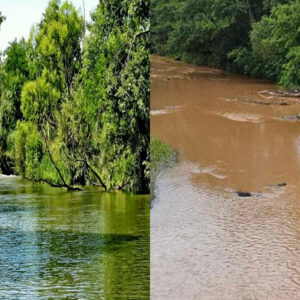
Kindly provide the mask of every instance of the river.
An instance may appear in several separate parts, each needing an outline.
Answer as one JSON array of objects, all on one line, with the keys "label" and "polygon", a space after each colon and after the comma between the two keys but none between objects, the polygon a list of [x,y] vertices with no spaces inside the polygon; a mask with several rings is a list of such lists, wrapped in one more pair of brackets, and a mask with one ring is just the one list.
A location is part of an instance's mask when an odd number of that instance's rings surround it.
[{"label": "river", "polygon": [[0,176],[0,299],[137,299],[149,299],[149,196],[143,196],[131,195],[119,192],[106,193],[90,188],[83,192],[68,192],[62,189],[57,189],[40,184],[35,185],[15,177]]},{"label": "river", "polygon": [[[156,183],[156,194],[151,211],[151,299],[290,299],[300,299],[300,132],[300,123],[294,116],[300,112],[299,99],[279,98],[261,91],[276,91],[276,87],[268,82],[231,74],[215,69],[194,66],[152,55],[151,62],[151,133],[177,150],[179,157],[174,167],[164,170],[159,176]],[[238,191],[251,193],[252,197],[239,197]]]}]

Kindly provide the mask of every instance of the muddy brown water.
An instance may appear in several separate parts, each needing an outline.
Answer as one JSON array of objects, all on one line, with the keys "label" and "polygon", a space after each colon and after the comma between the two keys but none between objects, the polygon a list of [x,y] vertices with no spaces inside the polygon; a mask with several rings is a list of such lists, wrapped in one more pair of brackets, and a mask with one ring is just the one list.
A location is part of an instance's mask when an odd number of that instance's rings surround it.
[{"label": "muddy brown water", "polygon": [[[296,99],[263,99],[258,93],[265,90],[276,91],[276,86],[260,80],[228,74],[219,70],[193,66],[152,55],[151,62],[151,133],[171,146],[179,152],[179,160],[173,168],[165,170],[159,175],[156,185],[156,195],[151,212],[151,299],[300,299],[300,122],[291,117],[300,112],[300,106]],[[235,191],[251,192],[252,197],[239,197]],[[284,182],[288,185],[280,187],[276,184]]]}]

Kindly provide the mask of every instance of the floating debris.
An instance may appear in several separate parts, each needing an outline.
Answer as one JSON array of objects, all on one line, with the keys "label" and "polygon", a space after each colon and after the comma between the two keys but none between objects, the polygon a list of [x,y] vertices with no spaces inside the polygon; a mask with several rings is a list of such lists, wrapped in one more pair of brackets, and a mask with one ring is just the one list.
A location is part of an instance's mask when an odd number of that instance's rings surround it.
[{"label": "floating debris", "polygon": [[233,113],[225,113],[211,112],[217,115],[228,119],[233,121],[244,122],[260,123],[261,121],[261,119],[259,115],[251,114]]},{"label": "floating debris", "polygon": [[298,115],[294,115],[282,116],[280,118],[281,120],[293,122],[298,121],[300,121],[300,114],[296,114]]},{"label": "floating debris", "polygon": [[238,191],[236,192],[239,197],[252,197],[252,194],[250,192],[246,192]]},{"label": "floating debris", "polygon": [[259,92],[258,93],[258,94],[265,98],[271,99],[275,97],[290,97],[294,98],[300,97],[300,93],[299,91],[291,92],[279,91],[275,92],[275,91],[264,90]]},{"label": "floating debris", "polygon": [[182,106],[166,106],[162,109],[158,110],[152,110],[151,109],[150,114],[154,116],[159,115],[163,115],[175,112],[182,108]]}]

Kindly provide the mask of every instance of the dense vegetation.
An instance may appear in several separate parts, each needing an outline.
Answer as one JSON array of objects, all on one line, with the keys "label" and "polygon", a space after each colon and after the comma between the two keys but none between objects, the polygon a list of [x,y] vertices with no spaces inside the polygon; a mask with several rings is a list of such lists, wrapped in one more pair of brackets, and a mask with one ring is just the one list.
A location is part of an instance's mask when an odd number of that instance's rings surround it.
[{"label": "dense vegetation", "polygon": [[150,179],[149,164],[149,4],[148,0],[125,0],[99,1],[96,11],[92,13],[92,22],[86,26],[83,18],[71,3],[67,1],[61,4],[59,0],[51,0],[39,24],[32,29],[29,40],[13,41],[1,57],[0,75],[0,170],[6,174],[18,174],[25,178],[38,182],[45,182],[53,186],[75,189],[76,185],[96,184],[108,190],[117,188],[139,192],[148,192]]},{"label": "dense vegetation", "polygon": [[300,88],[300,33],[299,29],[300,11],[300,0],[294,0],[182,0],[153,0],[151,11],[151,51],[158,54],[172,56],[185,61],[219,67],[229,70],[269,78],[275,80],[285,87]]}]

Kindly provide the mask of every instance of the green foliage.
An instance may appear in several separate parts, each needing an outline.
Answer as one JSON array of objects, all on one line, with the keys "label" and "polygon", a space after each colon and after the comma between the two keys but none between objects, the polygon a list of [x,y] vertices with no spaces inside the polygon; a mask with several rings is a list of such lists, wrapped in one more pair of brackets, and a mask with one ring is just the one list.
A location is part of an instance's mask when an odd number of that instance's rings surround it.
[{"label": "green foliage", "polygon": [[[88,36],[84,37],[85,25],[82,18],[71,3],[67,1],[62,4],[57,0],[51,0],[39,24],[33,27],[28,41],[14,42],[8,50],[0,68],[0,92],[1,96],[0,117],[0,147],[3,143],[0,158],[6,156],[10,163],[10,172],[14,172],[32,180],[47,182],[54,186],[62,186],[72,189],[72,185],[98,184],[108,190],[118,188],[138,192],[149,192],[149,97],[150,93],[149,82],[150,67],[149,62],[149,0],[101,1],[93,14]],[[0,165],[3,170],[4,163],[0,159]]]},{"label": "green foliage", "polygon": [[119,187],[140,192],[148,191],[149,180],[145,174],[146,170],[145,163],[149,157],[149,97],[150,93],[149,86],[149,74],[150,70],[149,59],[149,1],[124,1],[101,2],[92,17],[94,23],[89,27],[90,35],[86,45],[86,49],[82,76],[84,84],[81,94],[77,94],[80,107],[84,107],[83,116],[87,122],[89,127],[99,134],[95,135],[88,135],[89,150],[82,154],[99,172],[107,184],[108,188]]},{"label": "green foliage", "polygon": [[253,56],[264,66],[263,75],[276,78],[282,85],[296,87],[300,87],[299,68],[299,55],[300,35],[298,25],[300,14],[300,1],[296,0],[288,4],[280,5],[273,9],[271,15],[263,17],[260,22],[256,23],[251,34],[251,43]]},{"label": "green foliage", "polygon": [[299,46],[295,46],[290,49],[286,55],[286,60],[283,65],[283,69],[281,73],[280,82],[281,85],[290,87],[295,88],[299,88],[300,86],[300,44]]},{"label": "green foliage", "polygon": [[151,159],[150,168],[152,173],[155,174],[161,169],[161,165],[164,165],[169,163],[171,159],[175,152],[174,151],[170,146],[166,144],[152,136],[151,137]]},{"label": "green foliage", "polygon": [[40,134],[39,133],[35,124],[31,122],[19,121],[16,126],[15,131],[9,136],[9,140],[10,148],[9,155],[13,160],[15,164],[15,168],[16,172],[24,177],[30,177],[35,174],[38,176],[38,167],[43,155],[43,146]]},{"label": "green foliage", "polygon": [[21,42],[13,41],[6,50],[3,62],[0,68],[0,146],[0,168],[3,173],[8,173],[12,172],[12,163],[7,155],[8,146],[7,145],[7,140],[9,135],[15,128],[17,120],[21,119],[22,115],[20,105],[20,101],[22,88],[29,75],[29,62],[26,53],[26,44],[24,40],[19,41]]},{"label": "green foliage", "polygon": [[182,60],[200,64],[215,66],[238,72],[274,79],[284,86],[299,87],[299,48],[300,41],[298,28],[300,0],[261,0],[257,1],[251,0],[185,0],[152,0],[152,40],[151,51],[159,54],[172,56]]},{"label": "green foliage", "polygon": [[37,55],[40,60],[40,70],[37,70],[38,74],[45,68],[53,73],[57,76],[53,76],[52,81],[59,90],[64,91],[66,87],[69,94],[74,77],[78,72],[80,67],[81,55],[80,43],[83,33],[83,18],[78,13],[72,4],[67,1],[60,6],[58,0],[52,0],[46,10],[38,32],[35,37]]},{"label": "green foliage", "polygon": [[154,0],[152,4],[153,5],[152,42],[152,50],[161,54],[177,56],[184,60],[191,61],[195,63],[213,65],[222,67],[226,66],[226,54],[238,46],[247,45],[248,37],[247,33],[251,25],[246,4],[247,1],[235,0],[200,0],[202,1],[190,0],[186,1],[180,0],[168,1]]},{"label": "green foliage", "polygon": [[34,81],[28,81],[24,84],[21,96],[21,108],[24,118],[29,121],[32,121],[40,125],[50,118],[53,118],[54,111],[57,109],[60,98],[60,93],[51,82],[48,77],[51,76],[48,71],[44,69],[42,76],[38,78]]},{"label": "green foliage", "polygon": [[81,53],[80,44],[83,31],[83,21],[72,4],[66,2],[61,5],[59,1],[51,0],[42,20],[35,30],[33,30],[24,52],[28,64],[23,64],[17,59],[22,56],[18,53],[14,56],[8,55],[5,65],[5,70],[8,75],[10,69],[17,69],[13,66],[18,65],[20,70],[27,70],[27,80],[23,82],[20,93],[17,98],[22,101],[19,105],[21,116],[15,120],[20,120],[10,138],[11,144],[10,155],[15,165],[15,171],[25,177],[38,181],[48,181],[54,185],[68,186],[71,180],[70,172],[61,156],[61,142],[58,137],[57,115],[63,102],[70,97],[71,86],[75,77],[79,73],[81,61]]},{"label": "green foliage", "polygon": [[269,12],[273,9],[271,8],[273,8],[279,5],[280,4],[284,4],[292,1],[288,0],[265,0],[263,1],[264,9]]},{"label": "green foliage", "polygon": [[151,137],[150,141],[151,157],[150,169],[151,171],[151,198],[155,197],[154,196],[154,191],[156,178],[159,173],[165,168],[173,164],[176,159],[176,152],[168,145],[159,140],[152,136]]},{"label": "green foliage", "polygon": [[180,16],[181,12],[184,2],[179,0],[169,0],[165,1],[157,0],[152,0],[151,3],[151,52],[158,53],[164,55],[168,54],[171,50],[168,44],[169,37],[175,29],[176,24]]}]

